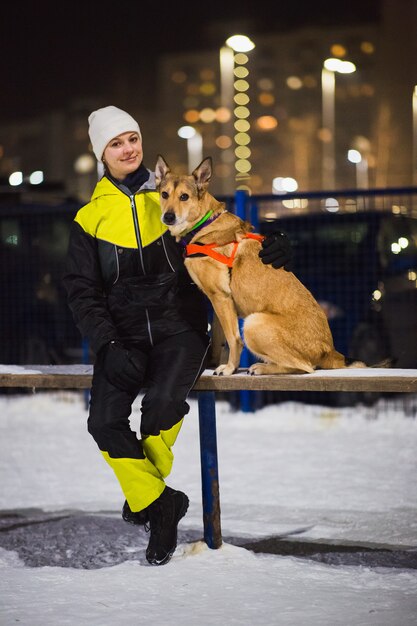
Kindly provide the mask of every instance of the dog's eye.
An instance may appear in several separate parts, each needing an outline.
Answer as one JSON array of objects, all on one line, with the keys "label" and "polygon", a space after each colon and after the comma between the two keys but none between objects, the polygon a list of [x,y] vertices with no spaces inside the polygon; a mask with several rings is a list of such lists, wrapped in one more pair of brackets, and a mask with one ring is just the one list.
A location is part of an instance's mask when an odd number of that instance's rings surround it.
[{"label": "dog's eye", "polygon": [[180,201],[187,201],[189,199],[189,195],[186,193],[182,193],[180,197]]},{"label": "dog's eye", "polygon": [[163,199],[167,199],[169,196],[169,194],[165,191],[164,190],[161,194],[161,196]]}]

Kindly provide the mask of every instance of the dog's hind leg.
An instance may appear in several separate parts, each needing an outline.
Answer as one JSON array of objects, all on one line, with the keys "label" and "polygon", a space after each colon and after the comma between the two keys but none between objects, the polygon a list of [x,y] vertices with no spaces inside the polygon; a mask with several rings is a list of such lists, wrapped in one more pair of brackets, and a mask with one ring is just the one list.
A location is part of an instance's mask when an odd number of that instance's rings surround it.
[{"label": "dog's hind leg", "polygon": [[250,366],[249,373],[254,375],[299,373],[310,373],[314,371],[313,365],[303,354],[298,351],[291,339],[290,333],[285,333],[277,323],[275,315],[267,313],[255,313],[246,317],[244,325],[244,340],[249,350],[265,363],[256,363]]}]

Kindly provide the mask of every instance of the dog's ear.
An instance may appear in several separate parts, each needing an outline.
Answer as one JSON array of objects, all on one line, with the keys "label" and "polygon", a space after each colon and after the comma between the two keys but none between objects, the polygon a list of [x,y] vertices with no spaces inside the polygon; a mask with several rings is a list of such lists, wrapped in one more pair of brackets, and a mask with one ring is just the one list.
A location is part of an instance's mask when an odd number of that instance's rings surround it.
[{"label": "dog's ear", "polygon": [[158,155],[157,162],[155,168],[155,178],[156,188],[158,188],[163,178],[170,172],[170,168],[164,159],[161,155]]},{"label": "dog's ear", "polygon": [[212,175],[212,157],[208,157],[204,159],[192,173],[197,185],[198,191],[205,191],[207,188]]}]

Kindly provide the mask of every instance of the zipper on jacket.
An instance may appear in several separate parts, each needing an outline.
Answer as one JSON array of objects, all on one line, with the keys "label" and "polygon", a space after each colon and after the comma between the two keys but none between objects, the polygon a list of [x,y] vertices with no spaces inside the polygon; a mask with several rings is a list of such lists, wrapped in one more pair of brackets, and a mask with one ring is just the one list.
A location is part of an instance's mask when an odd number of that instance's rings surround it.
[{"label": "zipper on jacket", "polygon": [[[141,239],[139,222],[137,216],[135,200],[133,195],[130,195],[130,202],[131,206],[135,232],[142,271],[144,276],[146,274],[143,256]],[[154,345],[151,328],[151,324],[149,316],[148,308],[145,308],[145,312],[147,320],[147,324],[149,339],[152,346]]]},{"label": "zipper on jacket", "polygon": [[161,237],[162,243],[167,261],[171,268],[174,273],[175,273],[175,270],[169,258],[165,243],[164,236],[162,235]]},{"label": "zipper on jacket", "polygon": [[133,194],[130,197],[130,202],[131,206],[134,225],[136,238],[140,257],[142,271],[145,276],[146,274],[142,250],[141,238],[140,231],[139,222],[137,217],[135,200]]}]

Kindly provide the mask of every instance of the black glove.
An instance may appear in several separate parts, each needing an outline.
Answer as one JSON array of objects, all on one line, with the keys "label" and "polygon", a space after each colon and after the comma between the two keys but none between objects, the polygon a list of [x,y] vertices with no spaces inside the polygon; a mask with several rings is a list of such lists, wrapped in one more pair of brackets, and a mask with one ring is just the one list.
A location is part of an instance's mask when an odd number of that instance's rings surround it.
[{"label": "black glove", "polygon": [[143,380],[144,369],[139,359],[135,356],[134,351],[126,349],[120,341],[114,340],[107,344],[103,348],[103,363],[104,373],[108,381],[116,387],[124,391],[134,392],[139,390]]},{"label": "black glove", "polygon": [[264,264],[272,264],[273,268],[278,269],[282,267],[287,271],[291,271],[292,267],[291,260],[292,262],[293,252],[290,240],[286,234],[277,230],[262,241],[262,247],[259,253],[259,256]]}]

